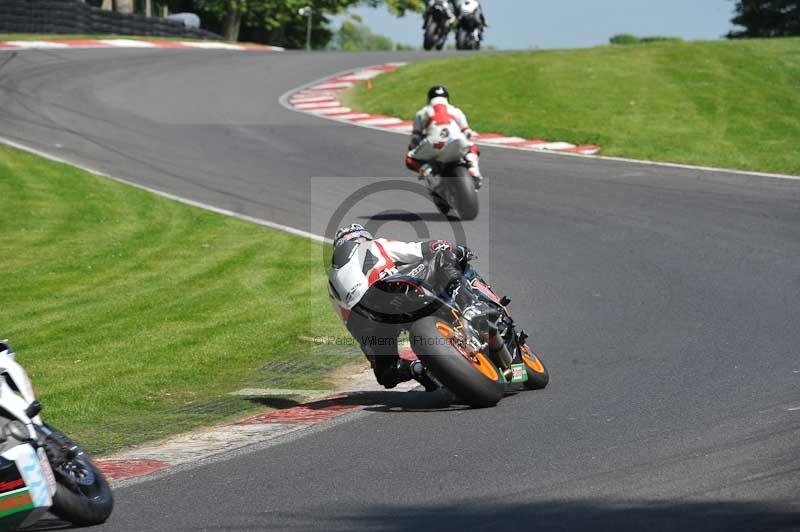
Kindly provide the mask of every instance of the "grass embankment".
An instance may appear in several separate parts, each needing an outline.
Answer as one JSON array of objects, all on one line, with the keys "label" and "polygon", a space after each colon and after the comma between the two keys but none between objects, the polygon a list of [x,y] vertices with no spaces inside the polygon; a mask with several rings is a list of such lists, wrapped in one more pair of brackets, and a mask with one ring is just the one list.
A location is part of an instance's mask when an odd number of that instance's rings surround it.
[{"label": "grass embankment", "polygon": [[321,269],[321,244],[170,201],[146,192],[5,147],[0,147],[0,194],[3,210],[0,226],[0,337],[9,337],[45,406],[44,417],[96,452],[105,452],[269,407],[291,404],[287,399],[234,397],[227,394],[243,388],[325,389],[325,374],[354,357],[345,355],[322,356],[297,337],[303,335],[342,334],[342,328],[327,301],[326,279]]},{"label": "grass embankment", "polygon": [[630,46],[609,46],[580,50],[523,52],[417,63],[374,79],[371,92],[362,84],[345,97],[350,106],[373,113],[409,117],[424,103],[424,97],[431,84],[444,84],[450,89],[453,103],[464,109],[476,130],[520,136],[603,146],[606,155],[764,171],[800,174],[800,38],[706,42],[661,42]]}]

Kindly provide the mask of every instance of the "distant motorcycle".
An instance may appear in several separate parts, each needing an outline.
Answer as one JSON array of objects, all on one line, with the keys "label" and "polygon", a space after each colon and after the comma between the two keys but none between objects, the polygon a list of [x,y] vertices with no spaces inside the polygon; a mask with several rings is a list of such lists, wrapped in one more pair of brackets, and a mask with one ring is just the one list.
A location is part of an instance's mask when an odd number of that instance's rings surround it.
[{"label": "distant motorcycle", "polygon": [[44,423],[39,415],[42,407],[36,399],[31,382],[22,366],[16,363],[13,349],[4,341],[0,343],[0,531],[11,531],[35,523],[48,509],[57,516],[77,526],[91,526],[105,522],[113,510],[113,497],[109,484],[86,453],[64,434]]},{"label": "distant motorcycle", "polygon": [[424,26],[424,49],[429,51],[433,49],[442,50],[446,43],[447,38],[449,34],[452,18],[452,12],[449,4],[449,0],[434,0],[429,6],[427,10]]},{"label": "distant motorcycle", "polygon": [[475,0],[463,0],[460,9],[456,39],[457,50],[479,50],[483,39],[484,21],[480,14],[480,4]]}]

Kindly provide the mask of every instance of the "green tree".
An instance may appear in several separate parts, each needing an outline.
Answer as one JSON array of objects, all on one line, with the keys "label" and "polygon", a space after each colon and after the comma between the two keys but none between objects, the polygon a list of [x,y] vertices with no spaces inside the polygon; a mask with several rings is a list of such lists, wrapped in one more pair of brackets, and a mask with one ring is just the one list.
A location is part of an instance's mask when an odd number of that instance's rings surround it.
[{"label": "green tree", "polygon": [[745,29],[732,31],[726,36],[730,38],[746,38],[792,36],[800,35],[800,1],[794,0],[737,0],[736,15],[730,22]]},{"label": "green tree", "polygon": [[254,33],[272,43],[292,47],[299,47],[304,45],[307,19],[298,12],[302,7],[312,6],[312,44],[317,48],[324,47],[333,35],[328,26],[330,21],[328,16],[343,13],[348,9],[362,3],[371,7],[386,6],[391,13],[401,17],[409,11],[420,11],[424,9],[424,0],[195,0],[195,6],[203,18],[204,27],[218,30],[229,40],[238,40],[243,26],[248,27]]},{"label": "green tree", "polygon": [[334,48],[345,51],[383,51],[392,50],[394,47],[392,40],[387,37],[375,34],[366,26],[346,19],[336,34],[334,41]]}]

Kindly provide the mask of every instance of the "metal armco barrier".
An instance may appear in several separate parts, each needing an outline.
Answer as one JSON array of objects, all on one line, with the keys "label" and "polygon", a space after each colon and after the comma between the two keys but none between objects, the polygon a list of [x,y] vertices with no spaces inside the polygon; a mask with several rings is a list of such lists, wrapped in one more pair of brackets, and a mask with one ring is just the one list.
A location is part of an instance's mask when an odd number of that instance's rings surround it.
[{"label": "metal armco barrier", "polygon": [[100,9],[76,0],[0,0],[0,32],[9,33],[87,34],[109,34],[175,37],[218,40],[222,37],[206,30],[187,28],[181,23],[161,18],[147,17],[137,14],[125,14]]}]

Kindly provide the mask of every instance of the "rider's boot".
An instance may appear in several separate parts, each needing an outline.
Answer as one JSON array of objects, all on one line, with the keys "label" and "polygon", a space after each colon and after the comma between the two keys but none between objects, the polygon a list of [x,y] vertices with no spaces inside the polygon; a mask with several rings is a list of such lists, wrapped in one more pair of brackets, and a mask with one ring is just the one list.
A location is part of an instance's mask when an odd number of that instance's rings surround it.
[{"label": "rider's boot", "polygon": [[426,392],[433,392],[439,388],[438,384],[429,376],[422,362],[417,360],[410,363],[410,372],[414,380],[415,380],[424,386]]},{"label": "rider's boot", "polygon": [[483,182],[483,178],[480,171],[479,164],[479,158],[478,154],[474,153],[468,153],[465,158],[469,166],[469,175],[473,178],[474,184],[476,189],[481,189]]},{"label": "rider's boot", "polygon": [[432,166],[428,163],[424,163],[419,170],[419,180],[424,182],[429,191],[433,193],[439,184],[439,177],[434,174]]},{"label": "rider's boot", "polygon": [[411,380],[414,378],[410,369],[411,362],[403,359],[399,359],[396,363],[386,369],[382,374],[379,383],[388,389],[393,389],[399,384]]}]

